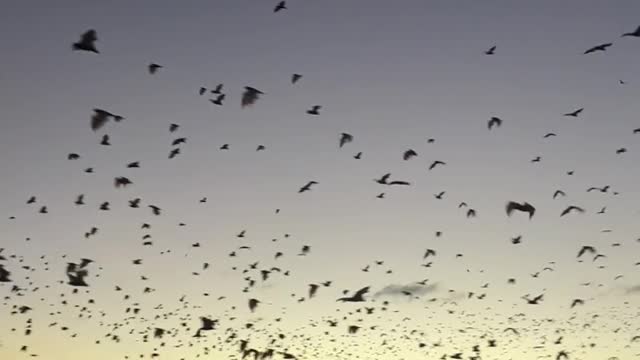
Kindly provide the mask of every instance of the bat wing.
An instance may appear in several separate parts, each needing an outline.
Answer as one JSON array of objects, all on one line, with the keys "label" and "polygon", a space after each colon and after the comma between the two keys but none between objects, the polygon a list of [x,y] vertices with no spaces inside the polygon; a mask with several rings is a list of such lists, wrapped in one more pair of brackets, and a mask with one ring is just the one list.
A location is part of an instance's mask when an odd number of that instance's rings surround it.
[{"label": "bat wing", "polygon": [[365,294],[369,292],[370,288],[371,287],[367,286],[359,290],[355,293],[353,297],[361,297],[365,295]]}]

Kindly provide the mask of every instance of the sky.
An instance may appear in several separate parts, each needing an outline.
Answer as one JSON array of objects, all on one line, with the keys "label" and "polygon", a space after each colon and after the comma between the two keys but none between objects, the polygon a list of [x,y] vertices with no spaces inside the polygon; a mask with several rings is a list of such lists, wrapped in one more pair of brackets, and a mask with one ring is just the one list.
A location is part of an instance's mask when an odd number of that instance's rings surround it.
[{"label": "sky", "polygon": [[[49,360],[149,358],[155,352],[162,359],[193,359],[206,353],[240,359],[239,340],[250,339],[249,346],[263,353],[268,347],[306,359],[438,358],[460,352],[468,359],[480,344],[482,358],[535,359],[567,351],[572,359],[640,358],[640,321],[638,205],[639,118],[640,38],[619,36],[640,26],[638,1],[562,1],[288,0],[285,11],[272,12],[278,1],[244,0],[100,2],[62,1],[0,1],[0,230],[1,263],[14,281],[0,284],[0,358],[19,359],[34,356]],[[91,258],[87,289],[67,285],[66,263]],[[97,30],[99,55],[70,49],[87,29]],[[96,107],[125,117],[93,132],[89,122]],[[528,202],[536,207],[535,217],[504,213],[507,201]],[[364,303],[338,303],[337,298],[368,285],[371,289]],[[201,315],[220,320],[218,328],[194,339]],[[240,107],[245,85],[265,92],[251,107]],[[408,286],[429,279],[410,296],[380,291],[390,286]],[[385,186],[372,181],[387,173],[411,186]],[[210,90],[223,83],[224,105],[212,105]],[[584,245],[592,246],[605,258],[575,257]],[[178,156],[168,159],[173,139],[187,137]],[[310,300],[307,286],[331,280]],[[605,52],[583,54],[589,47],[614,42]],[[134,184],[116,190],[113,180],[124,175]],[[581,206],[586,212],[559,215],[569,205]],[[339,148],[340,133],[350,133],[354,140]],[[168,330],[164,339],[152,339],[156,326]],[[538,306],[521,299],[545,293]],[[253,313],[246,306],[251,297],[262,302]],[[486,123],[495,116],[503,123],[489,131]],[[410,148],[419,154],[406,162],[401,155]],[[152,75],[146,70],[150,62],[164,66]],[[269,280],[261,280],[259,270],[273,268]],[[305,113],[314,105],[322,106],[318,117]],[[127,206],[133,198],[142,198],[139,210]],[[311,180],[318,182],[308,192],[297,191]],[[425,249],[436,249],[437,256],[423,260]],[[85,194],[85,206],[73,205],[78,194]],[[142,246],[144,234],[152,235],[153,246]],[[33,308],[25,314],[12,314],[20,305]],[[469,219],[461,201],[478,213]],[[99,145],[103,134],[109,134],[111,146]],[[162,208],[161,216],[152,215],[149,204]],[[361,326],[356,334],[347,334],[348,325]],[[298,83],[290,83],[293,73],[304,75]],[[569,307],[574,299],[584,299],[583,306]],[[427,170],[435,159],[447,164]],[[521,335],[503,332],[506,327],[515,327]],[[81,155],[79,160],[66,160],[69,152]],[[562,115],[583,108],[577,118]],[[567,196],[553,199],[555,190],[563,190]],[[487,339],[497,339],[498,347],[487,347]],[[585,190],[610,185],[608,192]],[[99,229],[95,236],[84,236],[93,226]],[[306,256],[299,256],[304,245],[312,248]],[[125,167],[139,160],[139,170]],[[107,200],[111,211],[98,209]],[[30,321],[33,333],[23,334]],[[495,55],[483,54],[496,45]],[[171,123],[181,126],[170,134]],[[521,244],[510,242],[521,234]]]}]

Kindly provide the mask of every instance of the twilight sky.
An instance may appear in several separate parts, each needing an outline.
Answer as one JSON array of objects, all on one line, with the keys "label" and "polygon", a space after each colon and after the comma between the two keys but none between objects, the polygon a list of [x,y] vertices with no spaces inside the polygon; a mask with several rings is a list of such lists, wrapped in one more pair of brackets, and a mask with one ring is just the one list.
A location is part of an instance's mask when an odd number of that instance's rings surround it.
[{"label": "twilight sky", "polygon": [[[0,5],[0,216],[0,264],[11,273],[12,282],[0,283],[0,359],[27,359],[34,353],[47,360],[148,358],[156,352],[160,359],[192,359],[206,355],[241,359],[240,339],[261,353],[271,349],[304,359],[422,359],[462,353],[462,358],[539,359],[566,351],[571,359],[640,358],[640,328],[639,164],[640,114],[640,38],[619,36],[640,26],[638,1],[501,1],[361,0],[287,1],[287,9],[274,14],[275,0],[146,1],[1,1]],[[67,285],[66,265],[89,257],[88,289]],[[71,51],[71,46],[88,28],[97,30],[99,54]],[[95,107],[126,117],[93,133],[89,120]],[[538,210],[531,221],[522,213],[506,216],[505,205],[507,201],[530,201]],[[210,103],[215,94],[198,95],[199,87],[213,88],[221,82],[226,95],[223,107]],[[365,303],[337,303],[336,298],[370,285]],[[253,106],[241,108],[240,101],[245,85],[265,92]],[[219,321],[217,329],[194,339],[202,315]],[[372,180],[390,172],[393,179],[410,181],[411,186],[383,186]],[[178,157],[167,159],[173,139],[187,137]],[[309,299],[308,287],[326,281],[333,283]],[[134,184],[116,190],[113,179],[125,175]],[[613,41],[607,51],[583,55],[588,48]],[[587,244],[605,258],[575,254]],[[521,297],[545,293],[540,305],[530,305]],[[559,216],[568,205],[582,206],[586,212]],[[342,132],[352,134],[355,140],[339,149],[338,141]],[[486,129],[490,117],[503,119],[502,127]],[[146,69],[151,61],[164,66],[153,76]],[[153,339],[154,327],[168,330],[163,339]],[[262,302],[253,313],[246,304],[252,297]],[[319,182],[309,192],[297,193],[310,180]],[[305,113],[313,105],[322,105],[319,117]],[[401,155],[410,148],[419,155],[405,162]],[[127,206],[134,197],[142,199],[139,210]],[[162,207],[161,216],[153,216],[148,204]],[[73,205],[78,194],[85,194],[85,206]],[[478,214],[468,219],[461,201]],[[110,135],[111,146],[99,145],[103,134]],[[389,287],[410,290],[411,296],[392,292]],[[304,76],[297,84],[289,82],[293,72]],[[436,250],[437,256],[422,259],[427,248]],[[578,118],[562,115],[584,107]],[[312,247],[308,255],[298,256],[304,245]],[[563,190],[567,196],[552,199],[555,190]],[[361,327],[355,335],[346,331],[353,324]],[[69,152],[81,155],[79,160],[67,161]],[[427,170],[435,159],[447,164]],[[268,280],[261,280],[261,270],[271,270]],[[585,190],[610,185],[608,192]],[[585,304],[570,308],[574,299],[583,299]],[[84,237],[93,226],[99,229],[96,235]],[[125,167],[139,160],[139,170]],[[98,210],[108,200],[111,211]],[[14,314],[23,305],[33,310]],[[482,53],[495,45],[492,57]],[[171,122],[181,126],[170,134]],[[512,326],[520,335],[503,331]],[[510,242],[521,234],[521,244]]]}]

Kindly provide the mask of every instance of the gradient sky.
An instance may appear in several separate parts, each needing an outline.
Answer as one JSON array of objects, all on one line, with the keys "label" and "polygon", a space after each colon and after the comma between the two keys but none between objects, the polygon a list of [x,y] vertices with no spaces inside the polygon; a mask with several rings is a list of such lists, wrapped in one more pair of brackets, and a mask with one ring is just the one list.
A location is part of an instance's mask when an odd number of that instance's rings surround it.
[{"label": "gradient sky", "polygon": [[[639,113],[640,39],[619,36],[640,26],[638,1],[477,1],[361,0],[287,1],[288,9],[274,15],[275,1],[244,0],[99,2],[62,0],[58,1],[2,1],[0,16],[0,119],[1,247],[14,282],[0,285],[0,359],[22,359],[34,353],[47,360],[148,358],[161,341],[141,342],[150,327],[178,328],[183,316],[191,329],[168,339],[159,359],[195,358],[208,345],[212,353],[239,359],[238,339],[251,338],[251,345],[264,350],[273,336],[288,334],[271,346],[301,358],[354,359],[423,359],[461,352],[468,358],[475,343],[483,346],[483,358],[534,359],[567,350],[573,359],[631,359],[640,356],[639,323],[640,277],[638,232],[640,161]],[[85,257],[92,259],[89,293],[72,294],[64,272],[66,263]],[[435,287],[418,299],[372,296],[387,285],[410,284],[427,278]],[[360,304],[335,304],[343,289],[354,290],[371,285],[370,305],[378,308],[374,316],[354,312]],[[102,108],[127,118],[94,133],[89,126],[92,108]],[[71,44],[88,28],[97,29],[99,55],[71,51]],[[510,200],[531,202],[538,210],[531,222],[522,214],[506,217],[503,206]],[[116,331],[123,341],[115,344],[104,337],[136,302],[143,314]],[[220,319],[220,328],[198,342],[192,338],[200,315]],[[260,269],[277,266],[292,273],[262,282],[255,270],[241,274],[248,264],[258,261]],[[224,82],[225,105],[215,106],[197,92],[201,86],[212,88]],[[266,92],[253,107],[240,109],[243,87],[252,86]],[[387,172],[412,183],[411,187],[385,187],[372,181]],[[593,245],[606,259],[577,261],[575,256],[582,245]],[[309,284],[329,280],[334,283],[300,304]],[[167,160],[173,138],[188,137],[179,156]],[[125,189],[113,189],[115,176],[128,176],[135,184]],[[431,268],[420,267],[426,248],[438,251]],[[521,295],[546,293],[539,306],[527,305]],[[183,306],[182,294],[190,304],[165,321],[153,317]],[[79,318],[74,304],[90,307],[93,317],[88,321]],[[587,213],[558,216],[569,204],[584,207]],[[587,48],[614,41],[606,52],[582,55]],[[337,141],[342,131],[354,135],[354,141],[340,149]],[[494,115],[504,120],[502,127],[487,131],[487,121]],[[251,314],[245,304],[250,297],[266,302]],[[470,220],[458,205],[463,200],[478,213]],[[249,293],[243,293],[245,275],[259,281]],[[12,315],[13,305],[33,307],[32,313]],[[154,76],[145,70],[150,61],[165,66]],[[346,327],[359,322],[363,327],[357,335],[347,335]],[[610,193],[586,192],[589,187],[611,185]],[[297,190],[311,179],[319,183],[303,195]],[[227,255],[243,244],[253,248],[232,258]],[[128,208],[127,199],[142,198],[141,209]],[[413,148],[419,156],[403,162],[402,152]],[[320,117],[305,114],[312,105],[322,105]],[[152,233],[153,247],[142,247],[142,235]],[[33,319],[33,335],[23,336],[26,320]],[[518,327],[520,338],[501,332],[508,326]],[[154,217],[146,205],[161,206],[164,214]],[[103,134],[110,134],[112,147],[98,145]],[[433,160],[444,160],[448,165],[427,171]],[[83,238],[92,225],[101,229],[93,238]],[[585,108],[578,118],[561,116],[578,108]],[[72,204],[78,194],[85,194],[85,207]],[[585,299],[585,306],[569,309],[574,298]],[[26,289],[21,297],[9,291],[14,284]],[[297,256],[304,244],[312,246],[309,256]],[[487,338],[498,338],[498,348],[486,348]],[[304,74],[298,84],[289,83],[292,73]],[[97,210],[103,201],[111,202],[111,212]],[[551,199],[557,189],[565,190],[566,198]],[[327,327],[328,318],[341,320],[337,328]],[[181,124],[177,133],[169,134],[169,123]],[[65,159],[72,151],[82,156],[76,162]],[[126,169],[131,161],[140,161],[141,169]],[[387,312],[378,309],[384,299],[391,303]],[[524,237],[518,246],[509,241],[516,235]],[[561,346],[552,343],[561,334],[566,338]],[[139,229],[144,221],[153,225],[149,231]],[[482,53],[495,44],[493,57]],[[243,328],[248,321],[256,324],[256,330]],[[467,299],[468,292],[487,297]],[[432,195],[446,190],[442,201]],[[142,295],[146,285],[157,291]],[[37,204],[24,204],[34,194]],[[46,204],[50,214],[37,213]],[[548,131],[558,136],[543,140]]]}]

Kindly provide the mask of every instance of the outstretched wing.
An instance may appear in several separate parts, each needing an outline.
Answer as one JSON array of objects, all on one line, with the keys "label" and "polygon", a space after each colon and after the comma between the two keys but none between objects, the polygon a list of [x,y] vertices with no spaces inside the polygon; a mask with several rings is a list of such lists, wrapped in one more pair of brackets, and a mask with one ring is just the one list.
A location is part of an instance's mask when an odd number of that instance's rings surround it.
[{"label": "outstretched wing", "polygon": [[513,201],[509,201],[506,206],[506,212],[509,217],[510,217],[514,210],[518,210],[522,211],[522,207],[520,204]]},{"label": "outstretched wing", "polygon": [[410,183],[406,181],[393,181],[387,184],[390,185],[406,185],[406,186],[410,185]]},{"label": "outstretched wing", "polygon": [[365,295],[365,294],[369,292],[370,288],[371,287],[367,286],[359,290],[355,293],[353,297],[361,297]]}]

